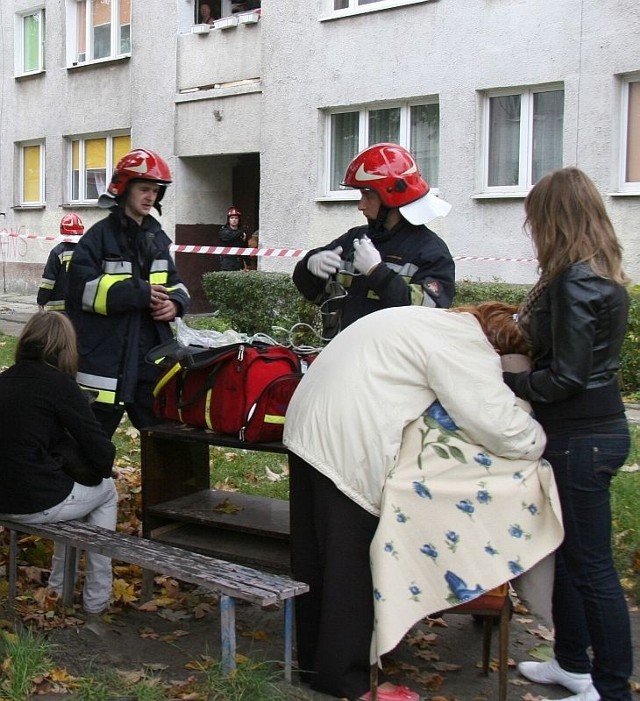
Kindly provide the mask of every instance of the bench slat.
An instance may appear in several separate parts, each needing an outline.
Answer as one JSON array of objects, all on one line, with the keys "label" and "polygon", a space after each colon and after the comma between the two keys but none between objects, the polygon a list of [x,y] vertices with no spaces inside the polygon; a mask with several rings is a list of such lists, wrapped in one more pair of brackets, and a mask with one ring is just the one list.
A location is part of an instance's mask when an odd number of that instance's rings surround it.
[{"label": "bench slat", "polygon": [[179,580],[189,582],[220,593],[264,606],[274,604],[308,591],[308,585],[283,576],[263,572],[247,567],[124,533],[114,532],[79,521],[67,521],[45,524],[19,524],[9,521],[0,520],[0,525],[9,528],[58,541],[80,549],[88,549],[117,560],[139,565],[145,569],[172,576]]}]

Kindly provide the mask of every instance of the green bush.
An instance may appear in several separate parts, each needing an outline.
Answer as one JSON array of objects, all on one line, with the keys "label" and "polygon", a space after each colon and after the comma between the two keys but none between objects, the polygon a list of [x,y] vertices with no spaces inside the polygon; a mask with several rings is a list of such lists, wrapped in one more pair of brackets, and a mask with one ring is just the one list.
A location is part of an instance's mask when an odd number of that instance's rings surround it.
[{"label": "green bush", "polygon": [[313,330],[302,328],[295,333],[293,341],[297,344],[308,343],[318,345],[318,338],[314,332],[319,333],[321,328],[319,312],[316,306],[306,301],[298,291],[288,274],[262,271],[222,271],[218,272],[205,273],[202,278],[203,289],[212,307],[218,314],[229,322],[230,327],[239,332],[250,334],[263,333],[273,336],[280,336],[273,328],[278,327],[289,330],[297,323],[305,324]]},{"label": "green bush", "polygon": [[[298,322],[307,324],[318,333],[321,327],[318,308],[306,301],[295,287],[289,275],[282,273],[233,271],[206,273],[203,277],[203,288],[212,307],[235,330],[249,334],[262,333],[279,336],[272,328],[276,326],[289,329]],[[622,350],[620,380],[624,395],[640,400],[640,285],[630,288],[629,326]],[[519,305],[530,289],[530,285],[517,285],[498,282],[479,282],[461,281],[456,284],[455,306],[478,303],[490,300],[496,300]],[[294,342],[298,344],[307,343],[318,346],[318,337],[310,332],[301,331],[295,334]]]}]

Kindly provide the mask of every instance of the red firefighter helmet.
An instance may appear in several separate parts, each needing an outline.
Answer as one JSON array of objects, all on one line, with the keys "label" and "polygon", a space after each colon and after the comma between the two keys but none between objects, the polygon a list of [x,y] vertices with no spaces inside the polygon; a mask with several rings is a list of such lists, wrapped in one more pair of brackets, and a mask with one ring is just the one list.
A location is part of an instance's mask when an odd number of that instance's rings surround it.
[{"label": "red firefighter helmet", "polygon": [[413,224],[425,224],[438,216],[444,216],[450,210],[450,206],[429,192],[429,185],[422,177],[415,160],[409,151],[400,145],[389,143],[380,143],[369,147],[358,154],[347,167],[342,185],[363,190],[371,190],[377,193],[383,205],[388,208],[399,208],[402,215]]},{"label": "red firefighter helmet", "polygon": [[240,210],[235,207],[230,207],[228,211],[227,212],[227,220],[232,216],[236,216],[240,218],[241,218],[242,215]]},{"label": "red firefighter helmet", "polygon": [[166,186],[172,182],[172,175],[169,167],[165,160],[154,152],[147,149],[140,148],[132,150],[120,159],[115,168],[106,192],[99,200],[100,205],[110,207],[114,205],[114,200],[125,194],[129,183],[141,180],[155,182],[161,186],[156,200],[156,206],[162,199],[166,190]]},{"label": "red firefighter helmet", "polygon": [[60,235],[82,235],[84,232],[84,226],[80,217],[74,213],[70,213],[63,216],[60,221]]}]

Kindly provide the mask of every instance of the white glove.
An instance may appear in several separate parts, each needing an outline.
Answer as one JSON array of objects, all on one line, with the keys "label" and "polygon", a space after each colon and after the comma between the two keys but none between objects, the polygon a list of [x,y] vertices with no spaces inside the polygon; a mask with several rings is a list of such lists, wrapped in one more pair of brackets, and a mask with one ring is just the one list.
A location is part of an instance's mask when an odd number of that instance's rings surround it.
[{"label": "white glove", "polygon": [[336,248],[331,250],[323,250],[309,257],[307,261],[307,269],[314,275],[319,278],[327,280],[339,270],[341,266],[341,260],[342,246]]},{"label": "white glove", "polygon": [[381,263],[381,256],[379,252],[375,247],[368,236],[365,236],[361,239],[354,239],[353,245],[355,253],[353,263],[355,269],[361,274],[368,275],[377,265]]}]

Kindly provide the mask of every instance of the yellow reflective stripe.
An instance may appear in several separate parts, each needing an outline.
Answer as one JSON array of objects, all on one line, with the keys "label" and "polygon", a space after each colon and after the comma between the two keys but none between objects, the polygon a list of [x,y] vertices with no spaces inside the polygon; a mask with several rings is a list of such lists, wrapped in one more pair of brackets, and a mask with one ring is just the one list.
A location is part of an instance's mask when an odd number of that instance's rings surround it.
[{"label": "yellow reflective stripe", "polygon": [[88,387],[84,385],[79,386],[89,390],[94,394],[97,392],[97,396],[95,401],[106,404],[115,405],[116,403],[115,397],[116,397],[115,391],[100,389],[93,387]]},{"label": "yellow reflective stripe", "polygon": [[263,422],[269,424],[285,424],[285,416],[279,415],[269,415],[265,414]]},{"label": "yellow reflective stripe", "polygon": [[166,385],[181,369],[180,363],[175,363],[158,381],[153,389],[153,393],[154,397],[157,397]]},{"label": "yellow reflective stripe", "polygon": [[168,279],[168,275],[166,271],[159,271],[150,273],[149,280],[150,284],[162,284],[166,283]]},{"label": "yellow reflective stripe", "polygon": [[42,289],[50,290],[54,288],[55,280],[50,280],[42,277],[39,287]]},{"label": "yellow reflective stripe", "polygon": [[210,413],[211,402],[212,396],[212,388],[208,389],[206,394],[204,412],[205,416],[204,416],[206,424],[209,429],[213,430],[213,426],[211,422]]},{"label": "yellow reflective stripe", "polygon": [[118,282],[125,280],[132,276],[124,274],[122,275],[103,275],[97,287],[93,304],[93,308],[96,313],[107,315],[107,299],[108,293],[111,287]]},{"label": "yellow reflective stripe", "polygon": [[58,300],[56,301],[52,301],[45,304],[45,309],[51,311],[65,311],[65,304],[64,300]]}]

